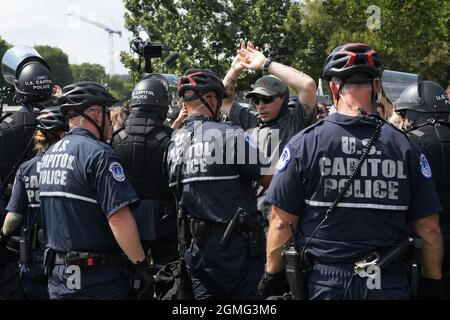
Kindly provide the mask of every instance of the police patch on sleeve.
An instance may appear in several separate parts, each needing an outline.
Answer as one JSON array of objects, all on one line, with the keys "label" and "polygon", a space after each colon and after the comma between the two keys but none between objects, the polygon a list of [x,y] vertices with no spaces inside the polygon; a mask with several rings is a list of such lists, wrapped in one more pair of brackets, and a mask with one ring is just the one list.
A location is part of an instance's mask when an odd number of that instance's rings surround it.
[{"label": "police patch on sleeve", "polygon": [[120,163],[116,162],[112,162],[109,167],[109,171],[112,173],[113,177],[116,181],[122,182],[125,180],[125,176],[123,168]]},{"label": "police patch on sleeve", "polygon": [[432,171],[427,159],[425,155],[421,153],[420,158],[420,167],[422,176],[427,179],[432,179]]},{"label": "police patch on sleeve", "polygon": [[285,147],[277,163],[276,168],[278,172],[282,172],[287,166],[289,163],[291,159],[291,154],[290,150],[286,147]]}]

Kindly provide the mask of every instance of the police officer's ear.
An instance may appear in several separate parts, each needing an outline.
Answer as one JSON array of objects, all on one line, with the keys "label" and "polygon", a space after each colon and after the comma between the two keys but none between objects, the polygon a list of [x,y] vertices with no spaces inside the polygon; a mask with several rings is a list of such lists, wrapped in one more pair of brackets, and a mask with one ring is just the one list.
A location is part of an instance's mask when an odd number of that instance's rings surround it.
[{"label": "police officer's ear", "polygon": [[328,82],[330,91],[332,96],[333,104],[337,105],[336,104],[338,100],[339,92],[339,84],[337,82],[333,81],[330,81]]}]

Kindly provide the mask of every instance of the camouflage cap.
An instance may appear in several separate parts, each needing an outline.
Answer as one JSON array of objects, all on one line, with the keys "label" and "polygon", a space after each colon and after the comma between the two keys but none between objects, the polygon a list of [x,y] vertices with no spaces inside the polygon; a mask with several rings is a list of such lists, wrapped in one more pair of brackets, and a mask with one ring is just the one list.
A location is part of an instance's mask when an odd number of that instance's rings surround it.
[{"label": "camouflage cap", "polygon": [[253,86],[253,90],[245,95],[247,99],[255,95],[270,96],[274,96],[285,93],[287,89],[287,85],[283,81],[276,77],[272,75],[268,75],[262,77],[257,80]]}]

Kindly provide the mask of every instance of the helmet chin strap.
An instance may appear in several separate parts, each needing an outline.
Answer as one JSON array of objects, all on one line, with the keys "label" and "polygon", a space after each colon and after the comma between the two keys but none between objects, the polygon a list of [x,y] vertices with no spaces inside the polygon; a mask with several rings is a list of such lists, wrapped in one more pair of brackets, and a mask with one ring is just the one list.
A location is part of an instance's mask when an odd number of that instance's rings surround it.
[{"label": "helmet chin strap", "polygon": [[219,121],[218,116],[220,108],[221,103],[221,99],[219,104],[218,105],[216,110],[214,113],[213,109],[205,99],[201,96],[199,96],[199,98],[203,105],[204,105],[208,108],[211,113],[212,117],[215,121]]},{"label": "helmet chin strap", "polygon": [[[337,102],[339,101],[339,97],[343,99],[346,104],[352,109],[356,109],[357,111],[357,116],[359,117],[364,116],[368,116],[369,114],[365,108],[360,107],[356,107],[349,103],[347,99],[342,95],[342,91],[344,84],[344,82],[342,82],[339,88]],[[371,95],[371,114],[375,115],[377,114],[376,107],[377,104],[375,95],[374,84],[372,80],[371,83],[371,90],[372,88]]]},{"label": "helmet chin strap", "polygon": [[[222,104],[222,99],[218,100],[217,110],[214,112],[212,107],[211,106],[201,95],[197,94],[195,98],[196,100],[197,98],[203,103],[199,105],[192,111],[195,112],[200,108],[204,106],[207,107],[211,114],[212,115],[211,118],[216,121],[219,121],[218,117],[221,104]],[[185,101],[194,100],[193,97],[191,97]]]},{"label": "helmet chin strap", "polygon": [[79,115],[91,122],[95,127],[97,130],[99,134],[99,139],[97,140],[100,140],[106,143],[106,140],[104,136],[105,128],[105,123],[106,113],[105,108],[103,108],[102,113],[102,119],[101,126],[98,125],[94,119],[87,115],[83,112],[79,113]]},{"label": "helmet chin strap", "polygon": [[354,110],[355,108],[357,111],[357,117],[367,116],[368,114],[368,113],[364,108],[360,107],[356,107],[349,103],[347,99],[340,93],[339,94],[339,95],[350,108],[350,109]]}]

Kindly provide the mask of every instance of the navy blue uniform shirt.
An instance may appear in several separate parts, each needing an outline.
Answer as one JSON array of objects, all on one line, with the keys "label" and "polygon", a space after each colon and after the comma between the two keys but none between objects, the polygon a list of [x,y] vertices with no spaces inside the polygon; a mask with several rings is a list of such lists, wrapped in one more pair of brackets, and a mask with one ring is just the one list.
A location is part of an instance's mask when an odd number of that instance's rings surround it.
[{"label": "navy blue uniform shirt", "polygon": [[[264,171],[262,156],[249,136],[245,135],[242,129],[236,127],[230,122],[216,122],[204,116],[192,116],[187,118],[183,128],[174,133],[168,147],[166,163],[170,187],[175,188],[177,184],[177,171],[181,150],[185,148],[184,157],[184,162],[181,180],[182,186],[181,204],[189,213],[201,219],[220,223],[229,222],[239,206],[250,212],[256,212],[256,200],[251,187],[252,181],[258,180]],[[193,144],[191,142],[191,132],[194,127],[195,132]]]},{"label": "navy blue uniform shirt", "polygon": [[40,194],[42,210],[45,218],[48,246],[57,251],[87,251],[108,252],[120,250],[110,229],[107,219],[114,213],[123,207],[138,202],[138,197],[125,175],[122,167],[116,155],[110,146],[96,139],[94,135],[87,130],[78,128],[74,128],[61,140],[52,146],[43,156],[40,177]]},{"label": "navy blue uniform shirt", "polygon": [[39,173],[43,152],[39,153],[32,159],[23,163],[17,171],[10,200],[6,209],[7,211],[16,213],[26,217],[28,213],[31,213],[33,222],[37,222],[40,226],[40,217],[36,216],[37,210],[39,207]]},{"label": "navy blue uniform shirt", "polygon": [[[388,124],[384,124],[378,139],[370,150],[368,158],[363,165],[360,173],[336,208],[314,236],[308,247],[308,251],[328,262],[337,262],[353,258],[376,248],[392,247],[402,241],[410,234],[413,221],[441,211],[441,206],[433,183],[431,170],[425,155],[401,132]],[[318,123],[302,131],[293,137],[286,146],[277,165],[277,171],[273,179],[266,198],[268,202],[291,214],[301,216],[299,223],[298,234],[302,245],[324,217],[326,211],[334,201],[360,157],[363,146],[368,140],[375,128],[376,123],[373,118],[357,118],[335,113]]]}]

